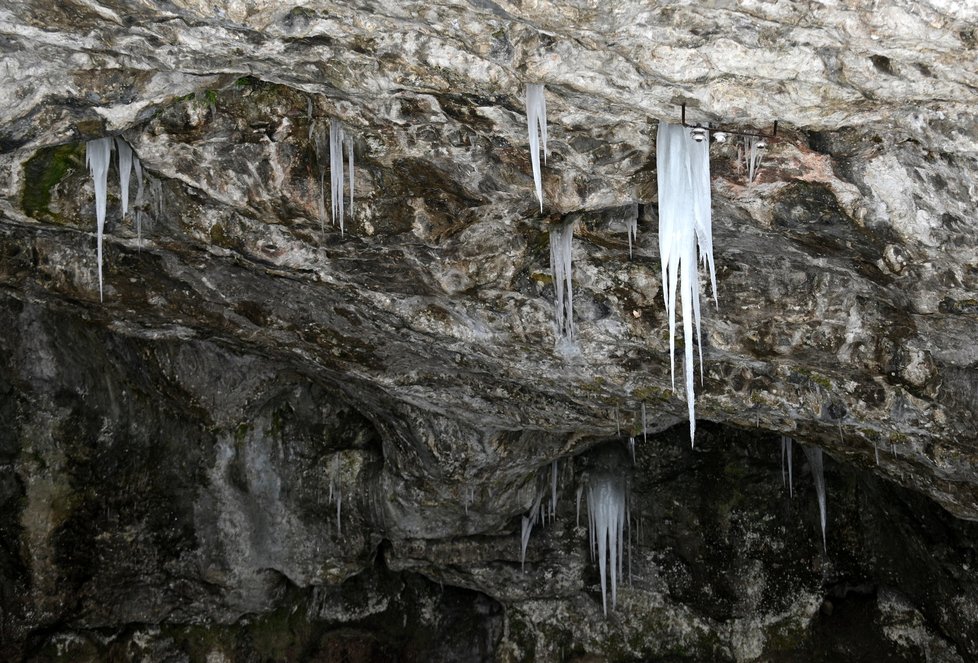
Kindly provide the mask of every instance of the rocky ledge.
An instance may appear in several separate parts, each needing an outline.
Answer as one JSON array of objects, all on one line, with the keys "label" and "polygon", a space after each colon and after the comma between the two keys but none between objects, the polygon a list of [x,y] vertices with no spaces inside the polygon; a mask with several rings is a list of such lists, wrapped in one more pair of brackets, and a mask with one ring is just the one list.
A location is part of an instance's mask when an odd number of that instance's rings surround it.
[{"label": "rocky ledge", "polygon": [[[590,660],[970,660],[978,656],[978,463],[978,183],[978,10],[963,2],[618,4],[612,8],[581,2],[238,2],[76,0],[59,4],[12,1],[0,8],[0,395],[0,655],[11,660]],[[755,180],[748,183],[737,140],[711,146],[718,305],[703,308],[703,380],[697,383],[698,445],[688,447],[685,397],[673,387],[658,253],[655,133],[658,121],[678,122],[682,102],[691,120],[745,130],[779,127]],[[579,488],[610,447],[630,488],[628,547],[615,609],[606,617],[575,501]],[[99,299],[94,186],[85,166],[85,141],[115,135],[133,147],[143,167],[146,195],[123,216],[115,162],[110,172],[104,253],[104,299]],[[579,353],[555,348],[549,228],[574,223],[573,282]],[[355,157],[355,192],[343,232],[331,223],[322,133],[332,118],[342,121]],[[522,95],[527,83],[545,84],[550,132],[541,212],[533,192]],[[825,452],[828,528],[823,550],[812,469],[796,446],[793,485],[782,479],[781,435]],[[534,528],[521,564],[521,520],[550,490],[554,460],[558,478],[553,515]],[[639,232],[631,258],[627,232],[634,222]],[[623,450],[637,437],[635,461]]]}]

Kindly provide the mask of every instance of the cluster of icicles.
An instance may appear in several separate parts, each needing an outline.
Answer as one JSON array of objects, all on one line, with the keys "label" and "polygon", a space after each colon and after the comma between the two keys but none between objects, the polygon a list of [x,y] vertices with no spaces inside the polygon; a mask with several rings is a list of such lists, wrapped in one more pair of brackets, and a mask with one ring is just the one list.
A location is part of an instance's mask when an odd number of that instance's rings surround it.
[{"label": "cluster of icicles", "polygon": [[[703,379],[701,336],[701,313],[698,263],[703,262],[709,274],[714,301],[718,305],[713,254],[709,141],[694,140],[688,127],[660,122],[657,135],[657,168],[659,199],[659,243],[664,301],[668,316],[672,387],[675,391],[676,307],[679,302],[682,309],[685,386],[691,442],[695,440],[695,394],[693,360],[694,334],[699,356],[701,383]],[[574,349],[575,333],[573,318],[572,259],[573,223],[553,227],[550,232],[550,262],[555,288],[555,323],[558,348],[565,352]],[[543,204],[540,164],[540,149],[546,155],[546,106],[543,85],[531,83],[526,90],[526,113],[535,190],[542,210]],[[745,148],[752,181],[759,162],[759,154],[755,144]],[[637,218],[628,220],[626,227],[630,257],[637,232]]]},{"label": "cluster of icicles", "polygon": [[[137,240],[141,245],[142,224],[146,214],[144,203],[144,175],[141,162],[127,142],[120,137],[107,137],[86,142],[86,164],[89,169],[94,185],[96,202],[98,276],[100,300],[103,296],[103,254],[102,249],[107,200],[107,182],[112,153],[114,149],[118,158],[117,168],[119,172],[122,215],[126,215],[128,211],[130,177],[134,171],[136,178],[137,188],[134,208],[137,233]],[[162,193],[158,189],[153,196],[158,205],[162,205]],[[151,186],[159,189],[160,185],[159,180],[151,180]]]},{"label": "cluster of icicles", "polygon": [[[106,214],[108,175],[113,149],[118,157],[122,216],[126,215],[128,208],[130,175],[134,172],[136,176],[137,188],[134,210],[138,241],[141,245],[142,224],[146,216],[144,201],[144,171],[140,160],[128,143],[121,137],[106,137],[87,141],[86,146],[86,164],[89,169],[95,191],[97,234],[97,259],[100,302],[103,298],[103,253],[102,249]],[[332,223],[340,226],[341,234],[345,233],[344,219],[353,214],[354,190],[354,148],[352,139],[347,136],[341,122],[333,118],[329,122],[328,143],[330,175],[331,217]],[[321,227],[325,225],[324,187],[325,171],[326,133],[320,124],[312,119],[311,99],[309,112],[310,120],[309,136],[314,145],[319,173],[320,194],[318,198]],[[158,208],[158,216],[162,216],[162,186],[159,180],[149,179]],[[344,175],[344,155],[348,172],[349,192],[349,206],[345,208],[343,191]]]},{"label": "cluster of icicles", "polygon": [[[631,577],[632,554],[631,550],[632,524],[628,478],[623,466],[601,469],[582,475],[577,483],[576,498],[576,526],[581,527],[581,499],[586,496],[588,549],[591,561],[596,565],[599,577],[603,611],[606,616],[610,607],[615,610],[617,603],[617,587],[625,576],[625,556],[627,551],[628,561],[627,574]],[[520,544],[521,567],[525,569],[526,553],[534,526],[556,521],[557,513],[559,461],[551,461],[549,469],[549,490],[539,490],[528,513],[522,517]],[[822,450],[817,447],[802,446],[813,479],[818,505],[823,550],[827,552],[826,528],[827,524],[826,491]],[[793,438],[781,436],[782,480],[791,497],[793,497]],[[635,466],[635,437],[628,437],[626,452]],[[471,495],[466,496],[466,514]],[[646,426],[643,407],[643,435]]]}]

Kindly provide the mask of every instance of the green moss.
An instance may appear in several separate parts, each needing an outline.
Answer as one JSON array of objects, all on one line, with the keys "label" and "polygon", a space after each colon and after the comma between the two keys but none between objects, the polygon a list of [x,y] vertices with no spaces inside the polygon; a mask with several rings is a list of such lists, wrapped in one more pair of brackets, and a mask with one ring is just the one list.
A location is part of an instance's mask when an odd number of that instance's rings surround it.
[{"label": "green moss", "polygon": [[83,168],[83,148],[81,143],[75,143],[45,148],[39,151],[24,165],[24,174],[25,184],[21,201],[23,210],[30,216],[37,219],[50,218],[54,216],[49,209],[52,188],[61,182],[70,171]]},{"label": "green moss", "polygon": [[669,401],[673,396],[672,390],[651,386],[649,387],[643,387],[634,389],[631,396],[636,400],[640,402],[650,403],[660,401]]},{"label": "green moss", "polygon": [[229,238],[222,224],[220,223],[215,223],[210,230],[210,237],[212,245],[224,248],[231,248]]},{"label": "green moss", "polygon": [[908,436],[902,433],[898,432],[889,433],[888,440],[891,444],[901,443],[905,443],[909,440]]},{"label": "green moss", "polygon": [[235,429],[234,436],[237,443],[239,444],[243,442],[250,428],[249,424],[242,423]]},{"label": "green moss", "polygon": [[529,275],[531,279],[536,282],[544,285],[548,285],[553,283],[553,279],[552,275],[541,272],[534,272]]},{"label": "green moss", "polygon": [[827,377],[806,369],[798,368],[795,372],[825,389],[830,390],[834,387],[833,382]]}]

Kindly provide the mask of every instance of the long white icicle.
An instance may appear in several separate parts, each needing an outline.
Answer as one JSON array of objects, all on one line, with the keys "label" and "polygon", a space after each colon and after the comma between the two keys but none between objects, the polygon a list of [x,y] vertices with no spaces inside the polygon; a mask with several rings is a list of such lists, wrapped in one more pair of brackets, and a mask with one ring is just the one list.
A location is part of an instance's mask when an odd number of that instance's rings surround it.
[{"label": "long white icicle", "polygon": [[347,137],[340,121],[332,117],[330,121],[330,165],[331,187],[331,202],[332,220],[335,226],[338,220],[341,231],[345,235],[344,218],[343,182],[344,178],[344,160],[343,145],[346,140],[350,175],[350,211],[352,215],[353,201],[353,187],[354,165],[352,141]]},{"label": "long white icicle", "polygon": [[135,219],[137,234],[137,246],[141,248],[141,231],[142,219],[144,215],[143,202],[144,204],[144,184],[142,167],[139,158],[134,156],[132,162],[132,166],[136,177],[137,189],[135,203]]},{"label": "long white icicle", "polygon": [[[684,364],[691,443],[695,437],[695,401],[693,371],[693,328],[695,324],[697,345],[700,341],[699,276],[697,266],[697,247],[700,258],[709,269],[713,294],[716,302],[715,268],[713,259],[711,201],[708,141],[696,142],[691,138],[689,128],[660,122],[657,134],[657,171],[659,199],[659,241],[664,299],[669,318],[672,385],[675,390],[675,333],[677,296],[682,303],[685,360]],[[702,382],[702,350],[700,346],[700,366]]]},{"label": "long white icicle", "polygon": [[596,548],[604,614],[608,611],[607,586],[610,579],[612,608],[616,607],[617,595],[617,583],[622,570],[623,546],[623,533],[626,520],[626,497],[625,482],[622,477],[603,473],[592,476],[588,485],[588,499],[589,521],[593,535],[593,541]]},{"label": "long white icicle", "polygon": [[86,145],[86,162],[91,174],[95,191],[97,226],[97,255],[100,302],[103,298],[102,249],[103,235],[106,211],[107,189],[107,177],[113,142],[112,137],[90,140]]},{"label": "long white icicle", "polygon": [[121,137],[116,137],[115,142],[118,158],[118,163],[120,183],[120,193],[122,209],[122,214],[124,217],[128,210],[129,190],[129,185],[133,162],[133,151],[129,144]]},{"label": "long white icicle", "polygon": [[569,223],[552,227],[550,231],[550,262],[555,290],[555,316],[557,343],[573,344],[575,335],[573,313],[572,262],[573,223]]},{"label": "long white icicle", "polygon": [[531,163],[533,174],[536,195],[540,204],[540,211],[543,211],[542,183],[540,161],[540,154],[541,142],[545,164],[547,157],[547,136],[546,103],[543,84],[527,84],[526,89],[526,111]]}]

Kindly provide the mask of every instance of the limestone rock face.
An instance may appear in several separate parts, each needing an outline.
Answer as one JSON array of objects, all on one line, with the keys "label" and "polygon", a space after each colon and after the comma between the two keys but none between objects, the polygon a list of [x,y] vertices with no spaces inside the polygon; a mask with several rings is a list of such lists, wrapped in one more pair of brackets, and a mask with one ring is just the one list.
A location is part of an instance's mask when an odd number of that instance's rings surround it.
[{"label": "limestone rock face", "polygon": [[[785,3],[511,2],[78,1],[59,3],[13,0],[0,7],[0,411],[0,654],[37,660],[127,657],[143,660],[590,660],[822,660],[832,655],[956,661],[978,657],[978,589],[970,571],[978,554],[978,191],[978,8],[967,2]],[[687,404],[672,383],[657,241],[655,130],[659,121],[677,122],[684,102],[688,121],[776,133],[754,182],[747,182],[739,138],[710,147],[719,307],[703,305],[703,384],[697,384],[698,448],[683,440]],[[600,445],[619,443],[638,435],[637,462],[623,462],[632,489],[629,574],[613,617],[605,619],[574,499]],[[111,135],[131,144],[146,173],[143,198],[122,216],[116,163],[110,170],[103,303],[98,296],[93,185],[85,169],[84,141]],[[555,223],[575,223],[573,282],[579,353],[556,350],[548,234]],[[797,452],[794,498],[784,496],[779,435],[825,449],[830,532],[823,552],[812,478]],[[342,232],[331,219],[327,135],[330,119],[340,119],[353,145],[355,194]],[[526,83],[545,83],[550,131],[541,214],[533,190],[522,97]],[[551,462],[559,460],[557,518],[534,528],[522,570],[520,520],[549,490]],[[627,227],[639,225],[634,257],[629,259]]]}]

